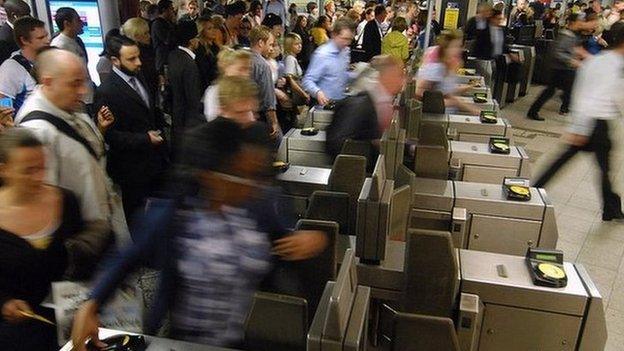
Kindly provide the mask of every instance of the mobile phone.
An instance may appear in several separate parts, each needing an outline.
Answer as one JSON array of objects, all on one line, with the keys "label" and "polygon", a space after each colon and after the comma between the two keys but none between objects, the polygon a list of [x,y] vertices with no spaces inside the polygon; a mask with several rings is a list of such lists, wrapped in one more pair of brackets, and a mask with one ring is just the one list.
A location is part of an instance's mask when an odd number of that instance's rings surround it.
[{"label": "mobile phone", "polygon": [[0,108],[4,107],[13,108],[13,99],[12,99],[9,97],[5,97],[0,99]]}]

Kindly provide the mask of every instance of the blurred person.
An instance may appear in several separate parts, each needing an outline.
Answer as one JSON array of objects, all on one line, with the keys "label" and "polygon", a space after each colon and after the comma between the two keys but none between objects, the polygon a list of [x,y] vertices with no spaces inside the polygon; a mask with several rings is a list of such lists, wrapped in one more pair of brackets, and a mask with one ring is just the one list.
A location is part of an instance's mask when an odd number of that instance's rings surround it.
[{"label": "blurred person", "polygon": [[259,94],[259,108],[258,112],[259,120],[265,122],[269,125],[271,132],[271,137],[277,138],[281,133],[276,113],[276,104],[275,85],[272,76],[271,69],[267,61],[264,57],[268,57],[273,49],[275,39],[269,28],[264,26],[260,26],[253,29],[250,34],[252,56],[251,77],[258,86]]},{"label": "blurred person", "polygon": [[386,6],[386,18],[382,21],[380,26],[382,35],[382,38],[387,34],[391,27],[391,24],[396,14],[392,6]]},{"label": "blurred person", "polygon": [[264,0],[264,14],[265,18],[270,14],[274,14],[278,16],[281,20],[283,26],[286,26],[288,22],[288,14],[286,2],[283,0]]},{"label": "blurred person", "polygon": [[160,74],[164,74],[164,68],[169,54],[175,47],[175,38],[173,38],[173,34],[175,26],[176,11],[171,0],[160,0],[158,3],[158,17],[152,22],[151,29],[151,36],[152,46],[155,52],[156,60],[156,68]]},{"label": "blurred person", "polygon": [[581,61],[590,55],[583,47],[578,32],[583,29],[583,22],[577,14],[572,14],[567,19],[567,25],[565,29],[561,29],[555,41],[552,56],[550,79],[548,85],[537,98],[531,106],[527,114],[528,118],[539,121],[545,120],[538,114],[542,107],[548,100],[554,96],[556,90],[559,89],[563,91],[562,102],[559,112],[561,114],[566,114],[569,107],[573,83],[574,83],[576,69],[581,66]]},{"label": "blurred person", "polygon": [[[353,4],[353,5],[352,9],[359,15],[357,16],[361,16],[365,10],[365,2],[361,0],[356,0]],[[359,18],[358,20],[354,20],[354,21],[359,22]]]},{"label": "blurred person", "polygon": [[72,248],[76,252],[71,258],[80,259],[82,263],[71,272],[71,276],[84,279],[90,277],[99,261],[113,240],[121,245],[129,239],[129,234],[124,216],[122,204],[112,185],[106,171],[106,151],[102,134],[114,122],[114,117],[106,107],[100,109],[97,115],[97,124],[85,113],[81,111],[81,96],[87,92],[85,84],[87,77],[84,66],[80,58],[72,53],[61,49],[51,48],[39,54],[35,63],[39,84],[33,93],[26,101],[17,115],[16,124],[32,131],[46,147],[46,183],[70,190],[77,196],[84,223]]},{"label": "blurred person", "polygon": [[532,10],[533,14],[533,19],[538,20],[542,18],[546,8],[544,4],[543,4],[541,0],[532,0],[528,5],[531,10]]},{"label": "blurred person", "polygon": [[120,36],[120,30],[116,28],[110,30],[106,33],[103,45],[103,50],[100,54],[100,57],[96,66],[96,69],[101,83],[109,76],[112,71],[112,66],[113,66],[107,51],[106,44],[113,36]]},{"label": "blurred person", "polygon": [[268,27],[273,35],[276,41],[279,42],[283,39],[284,29],[284,24],[281,18],[273,13],[268,13],[262,21],[262,25]]},{"label": "blurred person", "polygon": [[178,47],[170,52],[167,63],[169,68],[169,81],[173,95],[172,98],[172,122],[171,129],[172,147],[175,152],[182,141],[180,138],[184,135],[185,131],[198,125],[206,120],[202,117],[201,98],[202,94],[200,72],[198,67],[195,61],[196,57],[195,51],[199,47],[199,43],[197,27],[194,22],[182,21],[176,26],[175,35]]},{"label": "blurred person", "polygon": [[158,92],[158,72],[156,68],[156,59],[155,52],[151,45],[151,39],[149,25],[140,19],[135,17],[127,20],[121,27],[121,33],[125,36],[131,39],[137,43],[140,50],[140,59],[142,64],[141,71],[148,89],[153,92]]},{"label": "blurred person", "polygon": [[297,33],[290,33],[286,35],[284,42],[284,75],[287,80],[287,86],[295,107],[305,105],[309,103],[311,98],[309,94],[302,88],[301,81],[304,72],[299,61],[298,61],[297,56],[302,50],[302,39]]},{"label": "blurred person", "polygon": [[506,40],[506,28],[500,25],[503,18],[503,13],[497,10],[493,10],[485,26],[476,30],[473,44],[471,54],[481,60],[493,60],[501,55],[510,53]]},{"label": "blurred person", "polygon": [[238,42],[238,46],[241,47],[249,48],[251,46],[250,42],[249,37],[250,32],[253,27],[248,17],[243,17],[239,28],[239,32],[237,38]]},{"label": "blurred person", "polygon": [[319,105],[326,105],[331,101],[338,101],[344,98],[347,85],[351,79],[348,71],[350,63],[349,47],[353,39],[355,27],[354,23],[348,19],[344,18],[337,21],[334,25],[332,32],[332,39],[314,52],[312,56],[311,61],[302,81],[303,87],[310,96],[314,97]]},{"label": "blurred person", "polygon": [[336,11],[336,6],[334,1],[332,0],[328,0],[330,1],[325,2],[324,7],[325,12],[323,13],[329,18],[332,25],[335,19]]},{"label": "blurred person", "polygon": [[151,1],[143,0],[139,2],[139,17],[146,21],[149,24],[153,20],[150,15],[149,12],[150,6],[152,5]]},{"label": "blurred person", "polygon": [[21,0],[6,0],[3,7],[6,12],[6,22],[0,26],[0,64],[4,62],[6,59],[10,58],[13,52],[19,50],[14,34],[14,23],[21,17],[29,16],[31,11],[30,6],[25,2]]},{"label": "blurred person", "polygon": [[383,38],[381,48],[382,55],[390,55],[404,62],[409,58],[409,42],[407,37],[402,33],[407,30],[407,21],[402,17],[397,17],[393,22],[392,31]]},{"label": "blurred person", "polygon": [[223,118],[231,120],[237,123],[245,128],[256,123],[253,113],[257,108],[258,103],[257,99],[258,93],[257,85],[247,76],[241,74],[237,75],[222,76],[217,83],[218,105],[218,114],[217,118]]},{"label": "blurred person", "polygon": [[368,62],[375,56],[381,55],[381,44],[383,36],[383,33],[381,25],[385,20],[387,16],[386,6],[382,5],[377,5],[374,10],[375,16],[374,20],[368,22],[365,27],[363,36],[362,47],[366,54],[364,58],[364,61]]},{"label": "blurred person", "polygon": [[244,15],[246,11],[246,3],[240,0],[226,6],[226,16],[225,23],[224,27],[226,31],[226,37],[224,41],[226,45],[233,46],[238,45],[238,37],[240,29],[241,22]]},{"label": "blurred person", "polygon": [[326,151],[334,158],[340,153],[345,140],[350,139],[364,141],[370,141],[377,149],[379,145],[379,140],[384,132],[390,125],[394,112],[393,104],[395,95],[401,91],[405,81],[404,65],[403,61],[394,57],[385,55],[374,57],[370,66],[378,72],[377,81],[368,86],[366,90],[354,96],[350,96],[337,104],[334,111],[335,117],[327,130],[327,136]]},{"label": "blurred person", "polygon": [[50,41],[49,35],[45,27],[45,23],[37,19],[30,17],[23,17],[14,22],[14,31],[16,39],[20,48],[12,57],[0,65],[0,98],[8,97],[12,99],[14,111],[19,111],[22,105],[35,88],[37,83],[32,71],[39,50],[48,46]]},{"label": "blurred person", "polygon": [[360,14],[354,9],[353,8],[346,12],[348,13],[345,15],[355,23],[359,23],[360,18]]},{"label": "blurred person", "polygon": [[[210,17],[213,24],[214,29],[213,34],[214,42],[220,51],[223,46],[227,45],[227,30],[225,27],[225,18],[220,15],[214,15]],[[214,55],[218,54],[217,50]]]},{"label": "blurred person", "polygon": [[565,139],[569,145],[562,155],[538,178],[533,186],[544,187],[555,174],[574,156],[581,151],[593,152],[601,172],[602,216],[602,221],[620,220],[624,219],[620,196],[613,191],[609,175],[610,169],[610,154],[612,146],[610,131],[613,127],[613,120],[621,118],[624,113],[624,105],[622,101],[621,93],[624,88],[624,78],[621,74],[624,70],[624,23],[616,23],[611,28],[613,36],[613,41],[609,49],[593,57],[587,59],[578,70],[576,81],[574,85],[571,109],[572,121]]},{"label": "blurred person", "polygon": [[51,41],[50,45],[62,49],[69,51],[81,58],[84,67],[87,74],[87,80],[85,81],[86,93],[82,95],[82,100],[87,107],[89,113],[89,106],[93,103],[94,85],[91,79],[88,67],[88,57],[85,45],[79,36],[84,30],[84,24],[79,14],[75,9],[67,7],[62,7],[57,10],[54,19],[56,24],[59,29],[60,33]]},{"label": "blurred person", "polygon": [[308,22],[308,18],[304,15],[299,15],[292,31],[292,33],[298,34],[302,41],[302,49],[300,53],[296,56],[298,61],[300,62],[303,68],[307,68],[313,49],[313,45],[311,37],[307,29]]},{"label": "blurred person", "polygon": [[215,29],[213,22],[210,18],[203,17],[197,20],[199,45],[195,52],[196,56],[195,61],[198,67],[200,73],[201,89],[205,89],[212,84],[218,75],[217,60],[217,56],[222,49],[215,43],[215,35],[218,30]]},{"label": "blurred person", "polygon": [[533,22],[533,18],[534,14],[532,9],[529,7],[528,0],[518,0],[516,4],[512,9],[509,17],[508,24],[509,27],[513,26],[517,23],[521,21],[521,17],[524,16],[526,22]]},{"label": "blurred person", "polygon": [[458,85],[455,72],[462,64],[462,37],[460,32],[456,31],[444,31],[438,37],[438,41],[437,46],[430,48],[424,53],[423,64],[419,70],[417,76],[416,96],[422,100],[425,91],[440,91],[443,95],[446,108],[452,111],[461,110],[475,115],[479,115],[480,111],[475,105],[463,102],[458,98],[464,90],[470,89],[469,86]]},{"label": "blurred person", "polygon": [[[245,50],[234,50],[229,48],[225,48],[219,53],[218,60],[218,65],[221,81],[226,80],[227,77],[240,77],[249,79],[250,77],[251,64],[252,56],[250,52]],[[204,106],[204,115],[208,121],[211,121],[218,117],[220,112],[219,91],[219,86],[216,82],[206,89],[203,100]]]},{"label": "blurred person", "polygon": [[7,15],[6,11],[4,7],[6,0],[0,0],[0,26],[4,25],[6,23],[7,19]]},{"label": "blurred person", "polygon": [[[166,315],[170,316],[169,338],[223,347],[242,347],[245,320],[255,292],[261,281],[279,261],[295,261],[308,259],[321,253],[327,245],[325,233],[314,231],[302,231],[287,233],[275,211],[274,197],[262,181],[271,152],[265,145],[266,131],[256,124],[244,126],[228,118],[219,118],[191,131],[187,136],[181,164],[183,183],[188,190],[178,196],[179,201],[155,200],[137,228],[141,239],[123,251],[107,264],[107,269],[95,284],[89,300],[82,305],[76,315],[72,332],[72,339],[77,351],[85,351],[85,341],[90,338],[96,344],[102,344],[98,339],[98,309],[105,304],[119,283],[138,266],[148,264],[158,267],[162,272],[155,307],[150,311],[146,327],[147,333],[153,333]],[[245,85],[236,84],[224,88],[241,91]],[[245,105],[223,101],[223,105],[241,107]],[[247,116],[250,106],[244,111],[231,111]],[[228,93],[225,97],[234,101],[235,97]]]},{"label": "blurred person", "polygon": [[156,106],[156,91],[150,90],[141,72],[140,50],[137,43],[127,37],[117,36],[109,39],[106,44],[113,66],[112,73],[96,90],[96,108],[107,106],[115,117],[115,121],[104,134],[108,149],[107,171],[112,180],[121,188],[124,211],[127,219],[131,221],[135,212],[143,206],[145,199],[153,194],[164,171],[167,152],[164,137],[165,120],[163,116]]},{"label": "blurred person", "polygon": [[188,12],[178,19],[181,21],[196,21],[199,17],[199,6],[197,0],[187,0],[186,7],[186,12]]},{"label": "blurred person", "polygon": [[478,30],[485,30],[489,25],[489,21],[492,16],[493,9],[491,4],[487,2],[483,2],[478,5],[477,10],[477,15],[469,19],[464,27],[464,38],[466,42],[470,41],[475,40]]},{"label": "blurred person", "polygon": [[289,20],[288,24],[288,28],[292,30],[294,27],[298,16],[297,5],[296,3],[291,3],[288,9],[288,16]]},{"label": "blurred person", "polygon": [[0,132],[13,127],[14,125],[13,117],[14,115],[14,109],[10,107],[0,107]]},{"label": "blurred person", "polygon": [[325,15],[321,15],[318,19],[313,28],[310,30],[310,34],[313,39],[313,43],[315,47],[319,47],[323,45],[329,41],[329,32],[331,28],[331,21],[329,17]]},{"label": "blurred person", "polygon": [[315,2],[308,2],[306,6],[306,12],[308,19],[308,30],[310,30],[314,24],[318,21],[319,15],[319,11],[318,4]]},{"label": "blurred person", "polygon": [[367,8],[363,14],[362,15],[361,22],[360,20],[356,30],[356,35],[359,39],[361,35],[363,35],[364,28],[368,22],[369,22],[375,19],[374,8]]},{"label": "blurred person", "polygon": [[245,16],[247,18],[248,18],[253,28],[261,24],[263,16],[263,9],[262,2],[259,0],[254,0],[250,3],[249,10]]},{"label": "blurred person", "polygon": [[22,351],[46,351],[59,349],[55,327],[29,318],[23,313],[35,313],[53,321],[55,310],[40,306],[50,292],[52,282],[62,280],[66,271],[72,266],[81,263],[75,250],[73,244],[80,229],[82,220],[77,198],[72,192],[62,188],[45,184],[46,160],[44,146],[27,128],[13,128],[0,134],[0,209],[0,306],[2,314],[0,320],[0,338],[3,344],[3,350]]},{"label": "blurred person", "polygon": [[[428,10],[424,10],[419,12],[417,20],[417,24],[419,32],[418,37],[418,44],[420,48],[424,49],[425,41],[426,30],[428,14]],[[436,18],[436,13],[434,7],[431,23],[431,27],[429,41],[429,46],[434,46],[436,42],[436,38],[441,34],[442,28],[435,18]]]}]

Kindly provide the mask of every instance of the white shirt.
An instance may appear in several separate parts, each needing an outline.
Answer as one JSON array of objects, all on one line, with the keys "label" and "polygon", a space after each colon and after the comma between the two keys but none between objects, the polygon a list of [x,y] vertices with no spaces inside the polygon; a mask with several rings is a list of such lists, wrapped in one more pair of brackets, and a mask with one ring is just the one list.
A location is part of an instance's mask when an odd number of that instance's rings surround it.
[{"label": "white shirt", "polygon": [[299,78],[303,76],[303,71],[300,65],[295,56],[291,55],[287,55],[284,59],[284,73],[285,75],[289,75],[289,74],[296,78]]},{"label": "white shirt", "polygon": [[[36,85],[35,81],[31,75],[23,66],[13,59],[6,59],[0,66],[0,94],[1,94],[14,100],[14,108],[18,110],[28,96],[30,96]],[[21,52],[16,52],[13,56]]]},{"label": "white shirt", "polygon": [[185,52],[186,52],[194,61],[196,57],[196,54],[191,50],[185,47],[179,46],[178,45],[178,49],[179,49]]},{"label": "white shirt", "polygon": [[498,56],[503,54],[504,46],[504,33],[502,29],[502,28],[495,26],[491,25],[490,28],[490,33],[493,49],[493,56]]},{"label": "white shirt", "polygon": [[204,114],[207,120],[207,121],[211,121],[215,119],[219,114],[220,106],[218,97],[219,93],[218,85],[215,84],[208,87],[205,92],[203,100],[204,108]]},{"label": "white shirt", "polygon": [[86,52],[82,48],[75,39],[69,37],[63,33],[61,33],[53,39],[50,44],[52,46],[58,47],[58,48],[72,52],[83,60],[84,65],[86,72],[88,78],[86,83],[87,91],[82,100],[85,104],[89,104],[93,103],[94,95],[93,83],[92,83],[88,67],[87,60]]},{"label": "white shirt", "polygon": [[611,51],[607,51],[586,60],[577,71],[572,96],[571,114],[574,119],[569,130],[573,133],[588,136],[592,133],[596,119],[607,120],[615,119],[624,115],[624,102],[622,96],[624,89],[624,55]]},{"label": "white shirt", "polygon": [[[38,86],[26,101],[17,115],[15,124],[31,129],[46,147],[46,177],[49,184],[62,187],[72,191],[78,198],[83,218],[87,221],[99,220],[110,223],[119,240],[124,241],[128,236],[128,231],[120,198],[113,190],[111,181],[108,177],[106,170],[106,161],[103,137],[89,116],[83,113],[69,113],[58,108],[47,99]],[[80,125],[82,129],[82,135],[87,139],[100,157],[96,160],[80,143],[62,133],[47,121],[37,120],[20,123],[22,119],[32,111],[44,111],[64,120],[78,131],[75,125]]]}]

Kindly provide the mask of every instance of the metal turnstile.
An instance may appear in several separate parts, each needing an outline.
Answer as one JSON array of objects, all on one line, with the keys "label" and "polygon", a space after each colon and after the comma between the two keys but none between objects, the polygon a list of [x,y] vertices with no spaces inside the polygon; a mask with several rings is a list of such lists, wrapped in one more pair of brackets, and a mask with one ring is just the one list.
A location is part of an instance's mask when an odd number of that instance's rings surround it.
[{"label": "metal turnstile", "polygon": [[445,128],[447,137],[450,140],[481,143],[488,143],[490,138],[495,137],[506,138],[513,142],[513,129],[510,122],[505,118],[498,118],[495,124],[485,123],[481,122],[480,117],[476,116],[449,114],[423,114],[420,122],[425,123],[440,124]]},{"label": "metal turnstile", "polygon": [[318,131],[317,135],[309,136],[301,134],[302,129],[293,128],[285,134],[279,147],[277,155],[277,159],[294,165],[331,168],[332,163],[332,159],[325,151],[325,144],[326,136],[325,131]]},{"label": "metal turnstile", "polygon": [[536,51],[534,46],[515,45],[511,45],[511,48],[522,52],[524,60],[522,63],[522,69],[520,79],[519,96],[525,96],[532,82],[536,59]]}]

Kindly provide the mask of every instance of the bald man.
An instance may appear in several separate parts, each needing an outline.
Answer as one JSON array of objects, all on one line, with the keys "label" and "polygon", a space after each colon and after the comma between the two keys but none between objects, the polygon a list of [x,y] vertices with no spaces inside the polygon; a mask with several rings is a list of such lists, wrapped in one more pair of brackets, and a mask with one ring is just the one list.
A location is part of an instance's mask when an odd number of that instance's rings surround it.
[{"label": "bald man", "polygon": [[98,114],[98,126],[93,122],[86,113],[82,112],[82,97],[86,92],[85,83],[87,76],[83,63],[79,57],[70,52],[53,48],[45,51],[38,56],[35,64],[39,85],[25,102],[15,119],[17,125],[31,129],[47,147],[47,180],[52,184],[71,190],[78,197],[83,218],[86,223],[80,236],[68,243],[70,266],[68,274],[75,278],[86,278],[90,275],[112,239],[111,230],[117,235],[116,239],[123,241],[127,236],[128,232],[120,199],[114,192],[106,172],[105,148],[102,133],[115,120],[106,107],[102,107]]},{"label": "bald man", "polygon": [[14,32],[13,30],[15,21],[22,17],[30,15],[30,6],[25,2],[21,0],[6,0],[4,7],[7,16],[7,20],[0,28],[0,64],[10,57],[13,52],[20,50],[14,38]]}]

